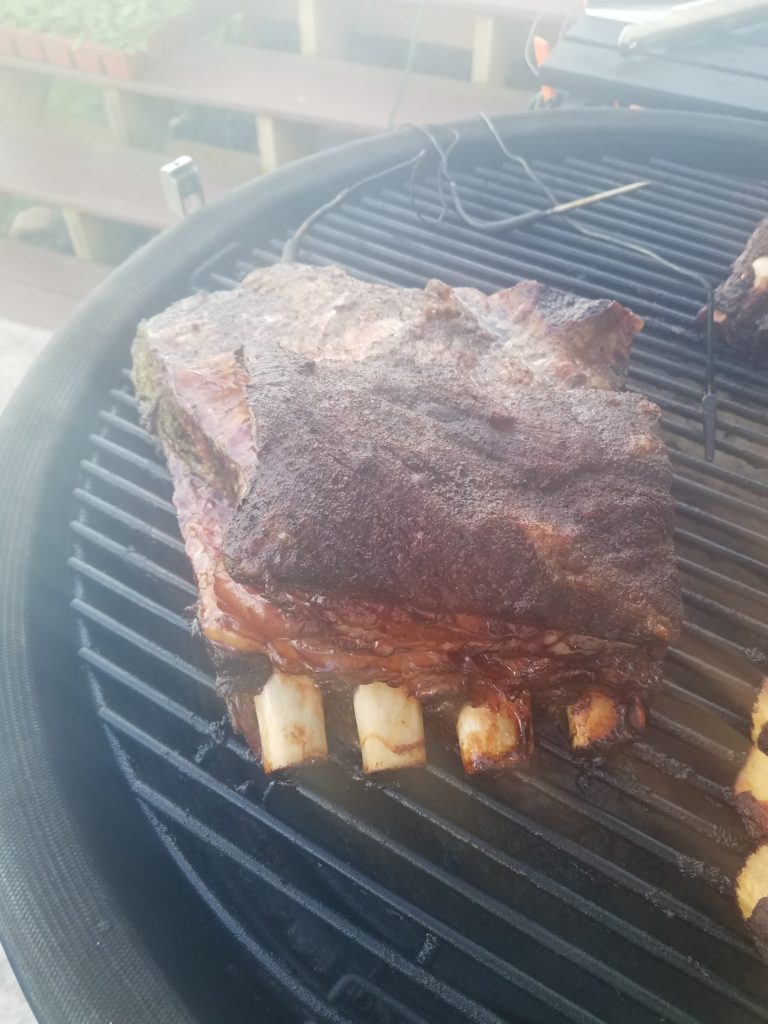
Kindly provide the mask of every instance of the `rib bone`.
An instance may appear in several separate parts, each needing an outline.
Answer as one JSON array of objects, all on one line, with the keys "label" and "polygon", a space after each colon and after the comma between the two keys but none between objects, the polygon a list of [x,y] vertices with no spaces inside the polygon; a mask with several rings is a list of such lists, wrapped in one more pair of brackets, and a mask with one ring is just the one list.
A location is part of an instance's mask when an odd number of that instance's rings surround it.
[{"label": "rib bone", "polygon": [[764,957],[768,959],[768,845],[761,845],[746,861],[736,881],[736,892],[739,909],[756,944]]},{"label": "rib bone", "polygon": [[736,805],[749,832],[757,840],[763,840],[768,837],[768,756],[757,747],[751,747],[745,762],[737,777],[734,787]]},{"label": "rib bone", "polygon": [[367,773],[384,770],[418,766],[426,764],[425,741],[421,706],[418,700],[409,696],[404,687],[391,687],[381,681],[357,687],[354,696],[354,708],[362,757],[363,770]]},{"label": "rib bone", "polygon": [[533,748],[533,734],[530,696],[526,693],[514,698],[501,698],[495,706],[485,704],[474,706],[470,703],[465,704],[460,710],[457,722],[457,731],[463,767],[467,773],[474,773],[496,768],[512,767],[526,763],[529,759]]},{"label": "rib bone", "polygon": [[320,691],[308,676],[291,676],[275,671],[254,700],[259,729],[263,769],[268,773],[281,769],[326,759],[328,754],[322,698]]},{"label": "rib bone", "polygon": [[752,264],[752,268],[754,275],[753,289],[763,291],[768,290],[768,256],[761,256],[754,260]]},{"label": "rib bone", "polygon": [[614,695],[595,690],[585,692],[578,701],[568,706],[567,713],[571,745],[574,750],[584,750],[635,738],[645,725],[645,710],[639,698],[633,697],[627,701]]},{"label": "rib bone", "polygon": [[745,920],[749,920],[758,902],[768,896],[768,845],[762,845],[747,860],[737,880],[737,897],[740,909]]}]

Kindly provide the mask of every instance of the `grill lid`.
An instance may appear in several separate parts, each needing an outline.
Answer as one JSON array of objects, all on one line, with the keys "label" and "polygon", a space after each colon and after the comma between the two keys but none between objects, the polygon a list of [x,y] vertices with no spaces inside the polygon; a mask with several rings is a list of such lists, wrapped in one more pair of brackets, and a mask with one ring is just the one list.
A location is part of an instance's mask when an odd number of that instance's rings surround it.
[{"label": "grill lid", "polygon": [[[664,683],[642,742],[588,762],[572,756],[551,724],[541,723],[538,761],[527,771],[468,781],[441,735],[428,732],[428,769],[385,779],[360,778],[355,751],[341,749],[330,763],[280,782],[266,782],[248,749],[229,731],[200,642],[191,635],[185,609],[195,597],[170,498],[169,475],[139,422],[127,379],[116,366],[92,395],[93,414],[69,411],[72,457],[56,484],[72,483],[72,458],[82,460],[70,541],[74,619],[61,610],[61,645],[70,649],[76,623],[80,648],[76,685],[85,673],[117,764],[148,820],[147,842],[160,841],[170,857],[148,853],[190,912],[200,914],[200,948],[225,956],[229,968],[201,971],[198,988],[220,993],[214,1017],[196,1007],[199,1019],[234,1020],[256,992],[269,1019],[353,1021],[684,1021],[767,1020],[765,969],[742,933],[730,889],[748,846],[728,793],[747,742],[747,719],[767,638],[768,378],[728,355],[718,358],[717,462],[704,462],[700,410],[705,356],[689,325],[703,300],[692,281],[673,280],[641,260],[580,237],[565,222],[552,220],[511,236],[490,237],[460,223],[452,212],[432,227],[414,215],[405,180],[386,179],[355,195],[314,225],[302,241],[302,259],[336,263],[369,280],[420,286],[430,277],[490,290],[529,276],[590,296],[614,296],[647,319],[631,360],[630,385],[660,403],[676,475],[677,537],[687,616],[684,638],[668,657]],[[739,132],[711,118],[583,115],[510,121],[503,130],[563,200],[647,176],[655,186],[578,215],[587,223],[627,236],[718,280],[768,207],[768,185],[722,165],[726,153],[713,130]],[[464,129],[471,145],[456,176],[467,211],[484,219],[525,211],[540,200],[530,184],[473,128]],[[289,217],[227,228],[225,252],[197,252],[196,287],[232,287],[248,270],[277,258],[289,234],[318,200],[307,193]],[[123,310],[122,339],[114,339],[114,364],[125,360],[131,320],[178,297],[186,287],[180,275],[176,286]],[[440,212],[433,178],[416,183],[416,198],[427,215]],[[685,164],[678,143],[683,132],[700,132],[697,160]],[[360,144],[347,154],[371,153],[368,169],[396,159],[373,143]],[[584,126],[615,124],[616,135],[584,135]],[[145,929],[164,914],[156,905],[141,918]],[[119,810],[136,805],[114,784]],[[173,957],[154,947],[161,966],[174,970]],[[130,913],[118,884],[115,903]],[[326,199],[339,188],[327,178]]]}]

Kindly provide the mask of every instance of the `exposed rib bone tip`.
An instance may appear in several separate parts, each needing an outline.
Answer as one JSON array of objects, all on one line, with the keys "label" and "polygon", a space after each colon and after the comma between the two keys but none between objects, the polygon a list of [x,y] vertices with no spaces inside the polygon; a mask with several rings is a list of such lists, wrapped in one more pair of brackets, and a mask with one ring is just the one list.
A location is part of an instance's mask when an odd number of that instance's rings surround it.
[{"label": "exposed rib bone tip", "polygon": [[457,721],[457,732],[462,762],[465,772],[475,773],[496,768],[506,768],[524,764],[529,760],[533,747],[533,734],[530,696],[526,693],[513,698],[498,698],[494,705],[482,704],[477,706],[467,703],[460,710]]},{"label": "exposed rib bone tip", "polygon": [[585,750],[636,738],[645,726],[645,710],[640,697],[621,698],[599,690],[591,690],[584,693],[579,700],[568,706],[567,715],[571,745],[574,750]]},{"label": "exposed rib bone tip", "polygon": [[753,289],[761,291],[768,290],[768,256],[760,256],[752,262],[752,268],[754,276]]},{"label": "exposed rib bone tip", "polygon": [[421,705],[417,699],[408,695],[403,687],[392,687],[380,681],[359,686],[354,693],[354,709],[362,757],[363,770],[367,773],[391,769],[422,766],[426,763],[425,740]]},{"label": "exposed rib bone tip", "polygon": [[754,745],[750,749],[743,766],[737,776],[734,786],[734,794],[737,807],[747,829],[755,840],[764,841],[768,836],[768,755]]},{"label": "exposed rib bone tip", "polygon": [[275,670],[260,693],[253,698],[259,729],[263,769],[268,773],[281,769],[326,759],[328,754],[323,705],[321,692],[308,676],[289,676]]},{"label": "exposed rib bone tip", "polygon": [[736,881],[736,890],[739,907],[744,919],[748,921],[752,915],[758,903],[768,896],[768,845],[762,845],[752,853],[745,863]]}]

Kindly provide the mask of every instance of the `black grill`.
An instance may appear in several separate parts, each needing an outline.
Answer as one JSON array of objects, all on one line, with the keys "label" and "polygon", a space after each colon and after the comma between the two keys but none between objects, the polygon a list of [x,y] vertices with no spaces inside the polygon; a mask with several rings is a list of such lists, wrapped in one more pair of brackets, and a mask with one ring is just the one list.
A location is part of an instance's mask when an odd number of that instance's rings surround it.
[{"label": "black grill", "polygon": [[[716,379],[719,397],[716,463],[704,462],[700,405],[705,369],[702,345],[690,326],[705,297],[692,282],[576,232],[567,221],[553,219],[512,235],[492,236],[463,225],[452,210],[434,227],[416,217],[404,179],[393,177],[351,197],[316,224],[301,245],[306,262],[335,263],[368,280],[419,286],[431,277],[491,290],[530,276],[587,296],[614,296],[647,319],[631,362],[630,385],[659,403],[676,474],[677,542],[688,619],[682,639],[668,655],[664,684],[641,742],[590,761],[572,756],[557,730],[543,724],[533,766],[501,777],[465,779],[455,753],[438,732],[428,732],[428,769],[380,781],[360,777],[355,750],[337,749],[330,763],[272,783],[228,726],[202,645],[192,634],[187,611],[195,593],[176,523],[166,467],[138,421],[127,373],[112,382],[83,458],[71,566],[83,665],[121,767],[172,858],[225,931],[240,943],[240,981],[267,987],[276,1001],[269,1020],[378,1022],[539,1021],[708,1022],[768,1020],[766,973],[737,920],[731,885],[749,847],[730,799],[730,787],[747,744],[747,724],[768,633],[768,378],[730,355],[718,355]],[[579,158],[552,154],[532,161],[536,171],[563,200],[644,177],[654,186],[578,215],[582,223],[632,239],[716,281],[724,276],[757,221],[768,212],[768,183],[662,159]],[[521,212],[542,202],[534,184],[488,146],[464,157],[456,176],[467,212],[486,219]],[[232,288],[249,270],[277,259],[294,221],[270,237],[239,238],[192,276],[189,287]],[[414,197],[425,218],[440,214],[435,180],[426,173],[416,182]]]}]

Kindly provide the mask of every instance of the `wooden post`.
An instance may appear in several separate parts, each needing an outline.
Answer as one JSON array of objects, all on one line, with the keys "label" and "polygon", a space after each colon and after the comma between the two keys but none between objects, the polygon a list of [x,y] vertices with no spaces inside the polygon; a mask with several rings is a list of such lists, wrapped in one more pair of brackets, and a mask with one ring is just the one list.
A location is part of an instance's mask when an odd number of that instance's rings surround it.
[{"label": "wooden post", "polygon": [[345,56],[347,41],[351,30],[353,9],[347,0],[298,0],[297,12],[301,53],[306,56],[340,58]]},{"label": "wooden post", "polygon": [[520,33],[520,25],[516,26],[503,19],[491,16],[480,16],[475,19],[473,36],[471,80],[475,84],[504,85],[514,60],[526,37]]},{"label": "wooden post", "polygon": [[311,152],[317,132],[315,127],[294,122],[284,121],[265,115],[257,115],[256,119],[259,156],[262,170],[267,172]]},{"label": "wooden post", "polygon": [[168,133],[168,125],[173,105],[171,101],[154,97],[138,95],[115,89],[105,89],[103,93],[104,104],[111,132],[115,140],[121,143],[148,149],[163,149]]},{"label": "wooden post", "polygon": [[426,43],[468,50],[472,40],[474,18],[472,14],[456,7],[444,7],[433,0],[428,0],[423,10],[418,13],[416,3],[402,3],[391,0],[367,0],[357,6],[355,28],[368,35],[379,35],[410,40],[418,16],[418,43]]},{"label": "wooden post", "polygon": [[238,44],[256,47],[270,46],[273,35],[271,23],[278,22],[292,22],[298,20],[297,0],[259,0],[259,3],[248,3],[243,6],[240,17],[240,30]]},{"label": "wooden post", "polygon": [[74,253],[80,259],[107,264],[117,264],[127,257],[145,238],[147,233],[142,229],[132,225],[119,224],[92,214],[71,208],[62,208],[64,220]]}]

